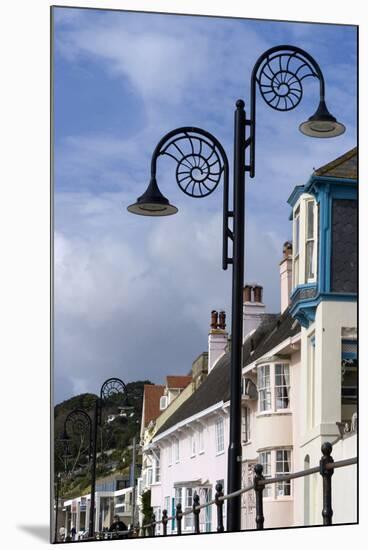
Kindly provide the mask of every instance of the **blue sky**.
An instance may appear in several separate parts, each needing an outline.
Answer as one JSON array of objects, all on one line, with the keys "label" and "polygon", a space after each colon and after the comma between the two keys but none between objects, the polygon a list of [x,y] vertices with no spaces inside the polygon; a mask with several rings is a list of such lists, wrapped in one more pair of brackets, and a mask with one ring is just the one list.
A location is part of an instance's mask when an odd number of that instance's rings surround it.
[{"label": "blue sky", "polygon": [[158,179],[161,190],[180,210],[176,216],[165,218],[146,218],[129,214],[126,209],[145,189],[149,179],[150,156],[163,134],[182,125],[199,126],[211,132],[224,144],[232,167],[233,112],[236,99],[242,97],[248,105],[250,76],[255,61],[266,49],[279,44],[292,44],[308,51],[319,63],[325,76],[327,105],[332,113],[348,127],[344,135],[329,141],[304,137],[297,126],[315,111],[318,100],[318,82],[314,79],[305,79],[304,96],[297,109],[283,114],[270,109],[258,94],[257,103],[256,178],[246,181],[246,280],[261,283],[268,312],[279,312],[279,264],[283,242],[291,237],[287,199],[294,186],[305,183],[313,170],[356,146],[356,32],[354,27],[234,19],[54,8],[55,236],[55,402],[83,391],[96,391],[105,378],[118,375],[126,381],[147,378],[162,384],[165,374],[187,374],[193,361],[206,347],[211,309],[225,308],[230,322],[231,272],[221,270],[222,208],[222,186],[204,200],[191,200],[176,187],[172,161],[160,159]]}]

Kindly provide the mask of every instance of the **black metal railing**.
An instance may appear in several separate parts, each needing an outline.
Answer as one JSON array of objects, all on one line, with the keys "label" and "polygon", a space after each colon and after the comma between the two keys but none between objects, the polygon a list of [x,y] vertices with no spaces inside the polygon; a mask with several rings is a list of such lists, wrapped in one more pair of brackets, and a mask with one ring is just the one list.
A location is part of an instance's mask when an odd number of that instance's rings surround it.
[{"label": "black metal railing", "polygon": [[200,523],[199,516],[202,509],[215,505],[217,509],[217,532],[224,532],[223,506],[225,501],[239,496],[252,490],[255,492],[255,506],[256,512],[255,521],[257,530],[262,530],[264,526],[263,501],[263,492],[266,485],[284,482],[318,473],[323,477],[323,502],[322,513],[323,525],[332,525],[333,510],[332,505],[332,476],[335,469],[357,464],[357,457],[341,460],[335,462],[331,456],[332,446],[328,441],[321,446],[322,456],[318,466],[300,471],[269,478],[263,477],[263,466],[259,464],[254,465],[254,473],[253,482],[242,488],[227,495],[223,495],[223,488],[221,483],[217,483],[215,498],[200,505],[200,498],[198,494],[194,493],[192,509],[183,512],[181,503],[177,503],[175,515],[169,516],[167,510],[163,510],[161,519],[156,521],[155,514],[152,514],[151,522],[141,527],[141,536],[156,536],[156,527],[162,523],[163,531],[162,536],[167,536],[167,525],[170,520],[176,520],[176,532],[170,534],[178,535],[182,534],[182,518],[193,513],[193,533],[200,533]]}]

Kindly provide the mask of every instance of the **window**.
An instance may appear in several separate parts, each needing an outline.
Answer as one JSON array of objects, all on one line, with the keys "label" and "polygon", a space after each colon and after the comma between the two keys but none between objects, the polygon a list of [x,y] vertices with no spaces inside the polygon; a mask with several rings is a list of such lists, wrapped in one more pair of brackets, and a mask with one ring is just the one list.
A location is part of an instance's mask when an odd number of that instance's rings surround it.
[{"label": "window", "polygon": [[[280,450],[276,450],[276,477],[286,474],[290,473],[291,468],[290,459],[291,451],[282,449]],[[291,496],[291,480],[287,481],[283,481],[276,484],[276,497],[283,496]]]},{"label": "window", "polygon": [[174,446],[174,450],[175,462],[178,463],[180,458],[179,453],[179,440],[177,439],[175,439]]},{"label": "window", "polygon": [[250,441],[250,411],[249,407],[243,407],[242,410],[242,442],[245,443],[249,441]]},{"label": "window", "polygon": [[160,450],[158,449],[156,450],[155,465],[155,483],[161,482],[160,481]]},{"label": "window", "polygon": [[314,260],[314,200],[309,200],[306,204],[306,231],[305,254],[305,281],[307,282],[313,279],[315,275]]},{"label": "window", "polygon": [[168,397],[166,396],[161,396],[159,405],[160,411],[162,411],[166,409],[168,405]]},{"label": "window", "polygon": [[173,447],[171,443],[168,448],[168,466],[171,466],[172,464],[173,451]]},{"label": "window", "polygon": [[272,363],[270,364],[258,366],[257,371],[258,397],[258,412],[271,411],[275,412],[286,409],[290,409],[290,368],[288,363]]},{"label": "window", "polygon": [[221,417],[216,420],[215,426],[216,446],[216,453],[222,453],[224,450],[224,419]]},{"label": "window", "polygon": [[289,380],[289,364],[275,364],[275,395],[276,409],[285,409],[289,408],[289,393],[290,389]]},{"label": "window", "polygon": [[[191,488],[186,488],[185,493],[185,510],[186,512],[190,510],[192,510],[193,502],[193,489]],[[184,528],[190,530],[192,530],[193,524],[193,514],[189,514],[186,516],[184,516]]]},{"label": "window", "polygon": [[257,382],[258,386],[259,398],[259,411],[265,411],[271,409],[271,396],[270,373],[270,365],[264,365],[259,367],[258,368],[257,375],[258,377]]},{"label": "window", "polygon": [[166,496],[164,499],[164,508],[167,512],[169,516],[170,514],[170,496]]},{"label": "window", "polygon": [[199,425],[198,432],[198,451],[199,453],[203,453],[204,451],[204,437],[203,426],[201,425]]},{"label": "window", "polygon": [[[263,467],[263,475],[266,479],[271,477],[271,453],[272,452],[269,451],[265,452],[261,452],[259,456],[259,462]],[[265,485],[264,491],[263,492],[263,496],[266,497],[271,496],[271,485]]]},{"label": "window", "polygon": [[190,437],[191,456],[191,457],[195,456],[196,452],[196,434],[194,433],[192,433]]},{"label": "window", "polygon": [[151,467],[147,469],[147,484],[149,487],[152,483],[152,469]]},{"label": "window", "polygon": [[176,487],[175,490],[175,508],[178,503],[182,504],[182,487]]},{"label": "window", "polygon": [[294,217],[294,236],[293,253],[294,251],[293,258],[293,267],[294,287],[298,285],[299,281],[299,263],[300,241],[300,208],[298,207],[295,212]]}]

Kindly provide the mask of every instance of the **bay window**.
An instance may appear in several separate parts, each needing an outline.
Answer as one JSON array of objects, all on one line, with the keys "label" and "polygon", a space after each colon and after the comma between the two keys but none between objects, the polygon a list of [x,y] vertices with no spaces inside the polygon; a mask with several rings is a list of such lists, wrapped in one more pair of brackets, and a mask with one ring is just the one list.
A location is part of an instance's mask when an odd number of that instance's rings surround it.
[{"label": "bay window", "polygon": [[258,408],[259,412],[275,412],[283,410],[288,410],[290,407],[290,369],[288,363],[273,362],[268,364],[260,365],[257,368],[258,403]]},{"label": "bay window", "polygon": [[290,390],[289,383],[289,364],[275,364],[275,409],[289,409],[289,391]]},{"label": "bay window", "polygon": [[306,225],[305,248],[305,282],[307,282],[314,279],[315,274],[314,259],[314,252],[315,248],[314,241],[315,241],[314,234],[314,200],[309,200],[306,204]]},{"label": "bay window", "polygon": [[263,411],[271,409],[271,395],[270,372],[270,365],[263,365],[258,368],[258,379],[259,403],[260,411]]},{"label": "bay window", "polygon": [[[260,452],[258,458],[259,462],[263,467],[263,475],[265,478],[278,477],[291,473],[291,450],[282,448],[280,449],[272,449]],[[289,497],[291,496],[291,480],[286,481],[281,481],[274,484],[265,485],[263,496],[272,498]]]},{"label": "bay window", "polygon": [[[261,452],[259,455],[259,462],[263,467],[263,474],[264,478],[270,478],[271,476],[271,453],[272,452],[269,451],[265,452]],[[265,485],[263,493],[263,497],[267,497],[271,495],[271,485]]]},{"label": "bay window", "polygon": [[[276,477],[290,473],[290,457],[291,453],[290,450],[281,449],[276,451]],[[276,484],[276,497],[281,496],[291,496],[291,480],[287,481],[282,481]]]},{"label": "bay window", "polygon": [[299,283],[299,264],[300,242],[300,208],[298,207],[295,211],[294,217],[293,232],[293,278],[294,276],[293,285],[295,288]]}]

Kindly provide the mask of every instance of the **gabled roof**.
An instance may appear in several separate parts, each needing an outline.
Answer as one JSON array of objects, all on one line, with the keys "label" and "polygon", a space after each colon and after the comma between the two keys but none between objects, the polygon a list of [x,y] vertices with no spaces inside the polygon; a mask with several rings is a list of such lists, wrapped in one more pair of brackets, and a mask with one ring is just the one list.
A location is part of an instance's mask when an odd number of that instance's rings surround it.
[{"label": "gabled roof", "polygon": [[166,378],[166,384],[168,389],[182,389],[186,387],[192,380],[192,377],[187,375],[168,375]]},{"label": "gabled roof", "polygon": [[151,420],[155,420],[161,413],[160,408],[160,397],[164,395],[165,386],[159,385],[145,384],[144,386],[143,403],[143,407],[144,415],[143,424],[145,428]]},{"label": "gabled roof", "polygon": [[332,161],[325,165],[315,170],[313,175],[318,176],[324,176],[340,178],[347,179],[357,179],[357,153],[358,149],[355,147],[341,156]]},{"label": "gabled roof", "polygon": [[[227,351],[220,359],[204,381],[199,387],[167,420],[156,433],[156,436],[164,432],[178,423],[222,401],[227,402],[230,398],[230,355]],[[300,331],[300,325],[291,316],[288,309],[280,315],[276,314],[264,314],[262,322],[256,330],[245,342],[243,348],[243,366],[248,365],[265,354],[286,339],[296,334]]]}]

